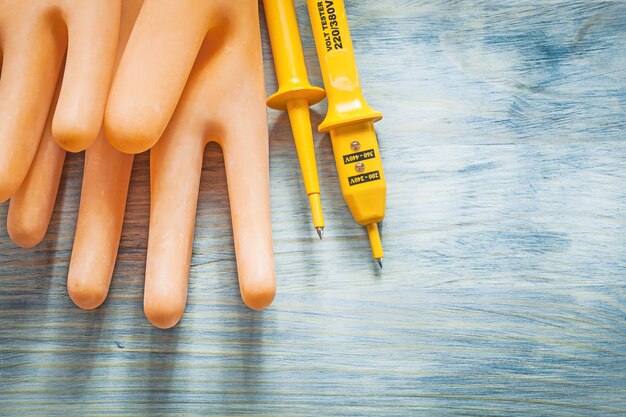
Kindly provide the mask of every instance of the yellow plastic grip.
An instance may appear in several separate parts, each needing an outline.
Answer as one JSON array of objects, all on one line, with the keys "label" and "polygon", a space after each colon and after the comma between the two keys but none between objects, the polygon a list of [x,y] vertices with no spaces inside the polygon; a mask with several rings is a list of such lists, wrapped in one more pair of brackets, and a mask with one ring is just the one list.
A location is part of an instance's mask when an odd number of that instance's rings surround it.
[{"label": "yellow plastic grip", "polygon": [[280,89],[268,99],[267,103],[270,108],[281,110],[287,110],[287,102],[296,99],[305,99],[309,105],[314,105],[325,98],[325,93],[323,89],[311,85],[309,81],[297,23],[293,0],[264,0],[264,7],[271,43],[277,78]]},{"label": "yellow plastic grip", "polygon": [[328,112],[326,117],[319,127],[320,132],[328,132],[333,128],[349,124],[368,121],[375,122],[382,118],[382,114],[373,110],[364,99],[358,74],[346,12],[343,0],[323,1],[307,0],[315,42],[328,101]]}]

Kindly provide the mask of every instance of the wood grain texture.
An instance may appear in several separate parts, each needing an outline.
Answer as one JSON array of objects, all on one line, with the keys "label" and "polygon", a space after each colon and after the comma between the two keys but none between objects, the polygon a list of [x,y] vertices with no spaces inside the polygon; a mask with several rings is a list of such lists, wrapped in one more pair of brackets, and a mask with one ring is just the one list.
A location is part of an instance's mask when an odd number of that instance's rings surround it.
[{"label": "wood grain texture", "polygon": [[[278,289],[275,305],[261,313],[245,309],[239,297],[221,150],[212,144],[206,151],[187,307],[183,321],[172,331],[151,328],[142,313],[143,274],[147,236],[149,179],[146,154],[136,159],[120,255],[107,303],[94,312],[76,309],[66,294],[65,283],[79,198],[83,156],[68,156],[60,194],[48,237],[32,251],[15,248],[2,228],[0,242],[0,415],[192,415],[323,416],[527,416],[605,416],[626,414],[626,3],[620,1],[552,0],[384,1],[346,1],[367,99],[387,117],[377,125],[388,182],[388,210],[382,233],[386,252],[384,272],[378,272],[371,258],[365,231],[354,223],[341,197],[328,137],[315,136],[327,227],[326,239],[319,243],[311,224],[287,117],[270,110],[272,203]],[[296,2],[313,83],[322,85],[303,0]],[[264,28],[267,92],[276,88],[267,36]],[[323,103],[316,107],[315,123],[326,113]],[[7,205],[0,206],[0,221],[5,224]]]}]

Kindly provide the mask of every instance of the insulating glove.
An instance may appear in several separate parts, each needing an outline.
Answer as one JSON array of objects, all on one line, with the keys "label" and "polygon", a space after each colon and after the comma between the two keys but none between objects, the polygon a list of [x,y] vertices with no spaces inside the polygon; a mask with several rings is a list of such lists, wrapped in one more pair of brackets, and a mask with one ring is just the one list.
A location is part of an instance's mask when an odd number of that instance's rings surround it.
[{"label": "insulating glove", "polygon": [[[126,2],[124,6],[120,44],[126,46],[116,73],[106,112],[105,132],[87,152],[79,215],[68,279],[68,291],[76,304],[84,308],[95,308],[106,299],[119,242],[133,156],[114,150],[106,140],[128,153],[152,147],[150,159],[151,181],[151,212],[144,298],[144,310],[149,320],[158,327],[171,327],[181,319],[185,307],[195,218],[204,148],[209,141],[219,142],[224,153],[240,287],[244,302],[252,308],[261,309],[270,304],[275,294],[275,284],[269,203],[269,175],[268,140],[258,8],[257,1],[186,1],[172,2],[147,0],[143,4],[126,45],[126,28],[130,28]],[[27,223],[27,216],[21,214],[36,207],[53,207],[54,193],[36,193],[33,186],[30,198],[23,198],[23,203],[10,208],[9,223]],[[45,151],[38,166],[45,177],[60,171],[62,163],[51,163]],[[45,233],[46,221],[42,231],[22,233],[22,242],[36,243]],[[25,183],[24,195],[29,193],[30,184]]]}]

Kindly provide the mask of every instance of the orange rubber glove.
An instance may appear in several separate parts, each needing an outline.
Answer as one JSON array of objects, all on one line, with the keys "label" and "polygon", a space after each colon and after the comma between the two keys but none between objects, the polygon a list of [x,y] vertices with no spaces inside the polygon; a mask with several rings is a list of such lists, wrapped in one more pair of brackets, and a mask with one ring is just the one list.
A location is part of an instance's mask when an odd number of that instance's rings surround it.
[{"label": "orange rubber glove", "polygon": [[[151,152],[151,211],[144,307],[148,319],[158,327],[171,327],[180,320],[185,306],[195,215],[204,146],[210,141],[218,141],[224,150],[241,293],[245,303],[258,310],[270,304],[275,294],[275,281],[269,207],[269,171],[267,125],[257,1],[250,0],[236,2],[184,0],[176,3],[146,0],[142,8],[119,65],[107,109],[106,136],[118,145],[146,141],[136,151],[161,139]],[[68,290],[75,303],[84,308],[94,308],[104,301],[108,290],[119,241],[132,158],[115,151],[101,137],[87,153],[80,210],[68,280]],[[19,210],[10,209],[9,224],[30,207],[52,205],[54,196],[33,193],[33,198]],[[168,68],[175,73],[188,74],[176,83],[161,67]],[[196,49],[188,44],[190,37],[201,39]],[[53,164],[42,162],[42,170],[50,173]],[[164,64],[160,67],[151,61],[158,54]],[[189,54],[193,58],[179,61],[179,54]],[[162,109],[145,118],[153,109]],[[158,130],[167,126],[163,134]]]}]

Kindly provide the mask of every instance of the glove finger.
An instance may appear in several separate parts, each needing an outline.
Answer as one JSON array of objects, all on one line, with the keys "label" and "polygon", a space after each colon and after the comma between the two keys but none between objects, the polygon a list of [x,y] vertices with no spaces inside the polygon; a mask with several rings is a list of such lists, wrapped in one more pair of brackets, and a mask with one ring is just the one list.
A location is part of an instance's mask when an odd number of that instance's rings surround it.
[{"label": "glove finger", "polygon": [[22,247],[32,247],[41,242],[47,231],[57,194],[66,153],[57,145],[51,132],[52,116],[54,114],[61,83],[59,80],[40,143],[27,175],[16,194],[11,197],[7,219],[7,229],[10,237],[18,245]]},{"label": "glove finger", "polygon": [[[269,181],[268,130],[258,9],[256,2],[250,2],[247,8],[240,7],[237,11],[242,32],[232,38],[237,51],[224,56],[216,68],[216,79],[230,81],[231,94],[223,94],[224,99],[214,111],[220,115],[224,131],[221,139],[225,161],[238,272],[241,294],[245,304],[254,309],[262,309],[270,305],[274,298],[276,288],[271,226]],[[243,85],[247,88],[234,92],[237,85]]]},{"label": "glove finger", "polygon": [[0,82],[0,202],[4,202],[17,191],[27,174],[36,152],[42,136],[62,61],[65,45],[65,34],[63,30],[43,19],[33,17],[33,21],[27,26],[16,32],[6,34],[7,40],[2,44],[3,54],[2,76]]},{"label": "glove finger", "polygon": [[166,328],[174,326],[182,317],[186,302],[189,271],[192,251],[193,236],[202,165],[204,143],[195,135],[184,133],[175,133],[177,129],[170,126],[163,137],[151,151],[151,198],[150,227],[146,267],[144,298],[144,311],[149,321],[157,327]]},{"label": "glove finger", "polygon": [[152,147],[161,136],[173,114],[208,28],[209,12],[213,6],[211,2],[204,0],[189,0],[170,2],[149,0],[144,3],[128,43],[112,85],[107,106],[104,125],[107,138],[119,150],[130,153],[139,153]]},{"label": "glove finger", "polygon": [[69,151],[76,152],[84,150],[94,142],[100,130],[111,80],[119,34],[121,5],[119,0],[91,0],[86,4],[77,4],[78,7],[68,13],[66,20],[68,31],[68,49],[62,89],[52,127],[53,134],[60,146]]},{"label": "glove finger", "polygon": [[86,151],[84,173],[80,204],[72,254],[69,268],[67,286],[70,297],[77,306],[86,309],[97,308],[107,296],[120,242],[128,189],[134,156],[116,151],[101,134],[93,145]]}]

